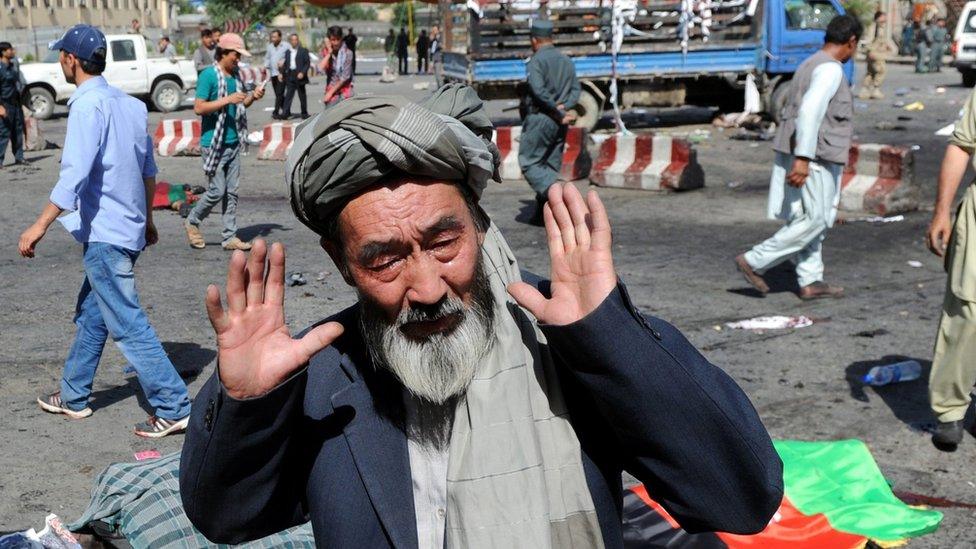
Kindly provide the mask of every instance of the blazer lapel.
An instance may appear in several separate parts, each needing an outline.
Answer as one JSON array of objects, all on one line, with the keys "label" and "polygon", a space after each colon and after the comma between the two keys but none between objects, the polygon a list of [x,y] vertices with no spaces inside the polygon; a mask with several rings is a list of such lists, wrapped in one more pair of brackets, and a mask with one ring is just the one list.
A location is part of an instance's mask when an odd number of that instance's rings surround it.
[{"label": "blazer lapel", "polygon": [[[352,379],[352,383],[332,396],[332,404],[337,409],[341,406],[351,406],[355,411],[354,419],[344,428],[344,435],[371,501],[394,548],[417,549],[418,545],[411,476],[406,436],[399,423],[404,416],[401,390],[390,375],[384,372],[376,372],[370,367],[358,369],[348,354],[342,357],[342,365]],[[364,353],[356,357],[362,361],[369,360]]]}]

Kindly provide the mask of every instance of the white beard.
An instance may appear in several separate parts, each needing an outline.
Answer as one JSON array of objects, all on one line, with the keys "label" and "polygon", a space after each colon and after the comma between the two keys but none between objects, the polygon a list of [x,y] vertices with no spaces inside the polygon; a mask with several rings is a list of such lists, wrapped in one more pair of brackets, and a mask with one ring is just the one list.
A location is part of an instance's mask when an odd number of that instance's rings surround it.
[{"label": "white beard", "polygon": [[[404,309],[393,323],[387,322],[373,304],[361,295],[362,309],[361,325],[364,338],[378,365],[391,371],[409,392],[417,397],[439,405],[465,392],[493,341],[493,301],[486,277],[480,273],[479,279],[475,283],[473,304],[467,307],[460,298],[450,297],[441,302],[435,312],[421,312]],[[455,313],[462,314],[462,320],[449,333],[438,333],[421,340],[407,337],[400,328],[406,323],[418,320],[431,320]]]}]

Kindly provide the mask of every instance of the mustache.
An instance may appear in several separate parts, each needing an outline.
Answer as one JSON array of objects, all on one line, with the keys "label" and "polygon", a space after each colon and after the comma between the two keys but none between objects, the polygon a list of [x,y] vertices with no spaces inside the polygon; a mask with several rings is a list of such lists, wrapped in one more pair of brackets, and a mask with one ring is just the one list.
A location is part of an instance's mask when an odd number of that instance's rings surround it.
[{"label": "mustache", "polygon": [[466,313],[466,306],[460,298],[448,296],[444,296],[441,300],[433,304],[416,304],[402,310],[395,321],[396,327],[401,327],[407,324],[421,322],[430,322],[439,320],[446,317]]}]

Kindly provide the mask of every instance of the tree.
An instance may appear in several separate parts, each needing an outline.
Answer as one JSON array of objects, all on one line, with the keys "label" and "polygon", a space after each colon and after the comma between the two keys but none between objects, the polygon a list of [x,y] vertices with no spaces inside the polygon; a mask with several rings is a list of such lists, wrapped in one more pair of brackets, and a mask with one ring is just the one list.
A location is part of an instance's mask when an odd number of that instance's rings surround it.
[{"label": "tree", "polygon": [[205,0],[204,4],[208,13],[215,24],[222,25],[225,21],[235,19],[245,19],[252,22],[268,22],[288,8],[293,0]]},{"label": "tree", "polygon": [[348,4],[341,6],[328,8],[316,6],[308,6],[305,12],[307,17],[320,19],[329,24],[330,22],[356,20],[356,21],[367,20],[375,20],[377,15],[375,8],[358,4]]}]

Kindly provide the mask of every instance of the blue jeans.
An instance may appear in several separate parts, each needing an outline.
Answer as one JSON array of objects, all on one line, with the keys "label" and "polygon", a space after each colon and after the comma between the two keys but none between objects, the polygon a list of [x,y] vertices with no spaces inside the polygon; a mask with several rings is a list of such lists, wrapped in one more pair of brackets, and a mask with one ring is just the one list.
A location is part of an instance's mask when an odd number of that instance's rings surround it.
[{"label": "blue jeans", "polygon": [[66,361],[61,384],[61,398],[66,407],[73,410],[81,410],[87,407],[96,370],[109,333],[125,357],[134,368],[141,386],[157,417],[169,420],[181,419],[189,414],[190,402],[186,386],[169,359],[139,302],[136,290],[133,268],[139,252],[106,243],[91,242],[84,245],[84,268],[86,277],[78,297],[75,319],[77,334]]},{"label": "blue jeans", "polygon": [[[206,218],[217,204],[221,204],[223,215],[222,243],[226,243],[236,236],[237,230],[236,214],[238,201],[238,192],[240,173],[240,161],[241,143],[221,146],[218,166],[215,175],[209,178],[207,191],[196,203],[187,218],[187,222],[195,226],[199,226],[202,220]],[[210,152],[210,148],[203,147],[200,152],[204,163]]]}]

